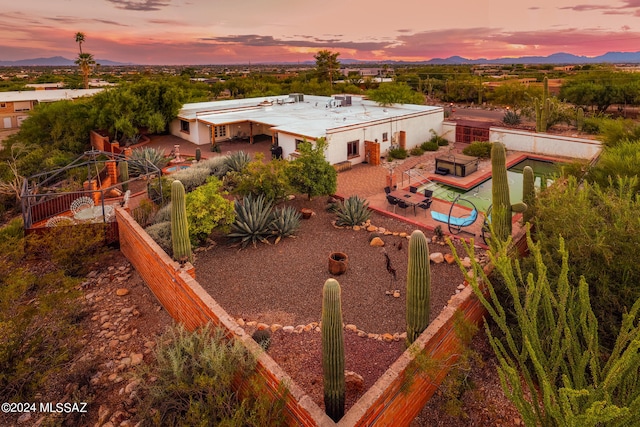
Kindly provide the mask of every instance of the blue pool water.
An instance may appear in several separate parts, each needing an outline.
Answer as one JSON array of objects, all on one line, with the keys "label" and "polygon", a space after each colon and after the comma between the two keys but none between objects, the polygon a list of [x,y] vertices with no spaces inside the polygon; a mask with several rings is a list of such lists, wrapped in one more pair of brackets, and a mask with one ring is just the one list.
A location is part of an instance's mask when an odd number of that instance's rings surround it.
[{"label": "blue pool water", "polygon": [[167,171],[165,172],[171,173],[176,172],[180,170],[186,169],[190,167],[189,165],[175,165],[177,166],[172,166],[165,169]]},{"label": "blue pool water", "polygon": [[[419,187],[419,192],[428,189],[435,191],[432,197],[448,201],[453,201],[459,194],[463,198],[472,202],[480,212],[485,212],[491,204],[492,192],[492,179],[490,178],[476,186],[468,190],[449,186],[439,183],[432,182],[424,184]],[[525,166],[530,166],[534,170],[535,182],[535,187],[540,188],[542,178],[546,179],[548,185],[552,182],[553,178],[558,172],[558,165],[548,161],[533,159],[526,159],[521,162],[509,168],[507,173],[508,177],[511,203],[522,202],[522,171]]]}]

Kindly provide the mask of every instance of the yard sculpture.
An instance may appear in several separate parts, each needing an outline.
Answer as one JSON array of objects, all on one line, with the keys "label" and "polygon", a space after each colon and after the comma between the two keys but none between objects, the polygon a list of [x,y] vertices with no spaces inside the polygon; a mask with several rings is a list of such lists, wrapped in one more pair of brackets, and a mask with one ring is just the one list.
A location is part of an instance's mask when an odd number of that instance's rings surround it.
[{"label": "yard sculpture", "polygon": [[527,208],[526,204],[522,202],[512,205],[510,201],[510,197],[506,164],[506,150],[503,144],[499,142],[494,142],[492,146],[491,155],[493,184],[492,187],[492,212],[491,221],[493,230],[493,234],[499,241],[504,242],[512,235],[512,212],[525,212]]},{"label": "yard sculpture", "polygon": [[409,252],[407,276],[406,314],[407,326],[407,335],[406,340],[407,346],[411,345],[417,338],[427,327],[429,323],[430,311],[430,293],[431,289],[430,272],[430,260],[427,240],[424,234],[419,230],[415,230],[411,235],[409,243]]},{"label": "yard sculpture", "polygon": [[334,279],[327,279],[323,288],[322,317],[321,321],[322,341],[322,357],[325,411],[334,422],[338,422],[344,414],[345,400],[345,383],[344,368],[345,364],[343,328],[341,304],[341,289],[339,283]]},{"label": "yard sculpture", "polygon": [[186,210],[185,195],[184,185],[179,180],[174,180],[171,185],[171,234],[173,253],[174,259],[182,263],[193,260],[189,235]]}]

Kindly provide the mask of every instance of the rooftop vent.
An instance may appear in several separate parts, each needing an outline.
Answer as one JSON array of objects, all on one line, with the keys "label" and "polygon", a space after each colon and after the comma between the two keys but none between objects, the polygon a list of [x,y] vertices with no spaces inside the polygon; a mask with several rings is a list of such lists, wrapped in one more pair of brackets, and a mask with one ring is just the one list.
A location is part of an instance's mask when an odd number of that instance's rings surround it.
[{"label": "rooftop vent", "polygon": [[291,93],[293,94],[289,94],[289,98],[293,99],[294,102],[304,102],[304,94],[300,93]]}]

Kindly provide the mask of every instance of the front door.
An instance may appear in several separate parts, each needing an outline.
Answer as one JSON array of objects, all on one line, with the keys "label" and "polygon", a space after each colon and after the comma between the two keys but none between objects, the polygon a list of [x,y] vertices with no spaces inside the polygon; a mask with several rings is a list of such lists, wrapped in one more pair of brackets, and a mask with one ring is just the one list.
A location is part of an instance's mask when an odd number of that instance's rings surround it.
[{"label": "front door", "polygon": [[3,128],[7,129],[12,127],[11,124],[11,117],[4,117],[3,120]]}]

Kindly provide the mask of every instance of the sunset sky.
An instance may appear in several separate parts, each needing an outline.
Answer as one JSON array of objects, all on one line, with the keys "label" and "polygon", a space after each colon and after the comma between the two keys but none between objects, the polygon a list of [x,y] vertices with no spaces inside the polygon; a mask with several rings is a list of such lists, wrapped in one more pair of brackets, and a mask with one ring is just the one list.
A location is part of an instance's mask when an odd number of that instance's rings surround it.
[{"label": "sunset sky", "polygon": [[0,21],[0,60],[9,61],[42,57],[62,56],[72,60],[78,55],[75,32],[85,32],[86,40],[82,48],[98,59],[139,64],[217,64],[308,61],[318,50],[325,49],[340,52],[339,60],[349,58],[372,61],[391,59],[411,61],[458,55],[469,59],[543,55],[559,52],[596,56],[611,51],[631,52],[640,50],[640,0],[605,0],[572,2],[564,0],[480,0],[474,1],[358,0],[16,0],[4,3]]}]

